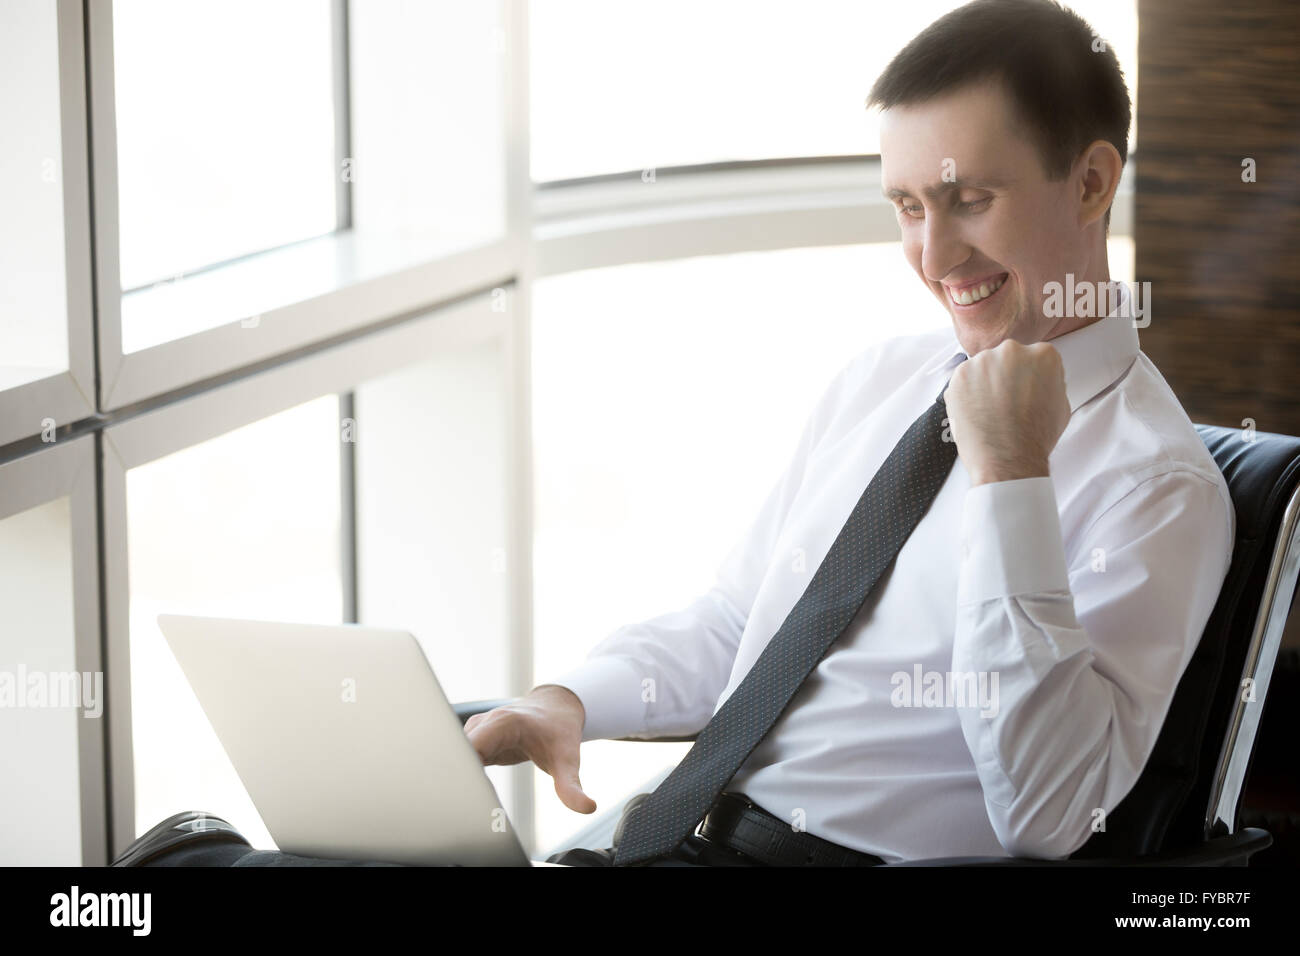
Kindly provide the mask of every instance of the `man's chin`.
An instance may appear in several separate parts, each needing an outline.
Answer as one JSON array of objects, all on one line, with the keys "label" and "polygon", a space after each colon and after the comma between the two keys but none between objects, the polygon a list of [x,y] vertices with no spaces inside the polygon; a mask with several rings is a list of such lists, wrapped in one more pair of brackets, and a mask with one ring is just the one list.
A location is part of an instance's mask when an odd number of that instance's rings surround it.
[{"label": "man's chin", "polygon": [[[971,316],[959,315],[949,310],[957,337],[962,344],[964,349],[968,345],[977,351],[995,347],[1008,338],[1015,337],[1014,333],[1020,326],[1018,319],[1020,314],[1013,301],[1003,307],[986,315]],[[975,354],[972,350],[966,354]]]},{"label": "man's chin", "polygon": [[1008,337],[1008,328],[1000,322],[994,329],[980,324],[978,328],[972,323],[954,318],[954,330],[959,343],[966,354],[972,356],[984,350],[994,348]]}]

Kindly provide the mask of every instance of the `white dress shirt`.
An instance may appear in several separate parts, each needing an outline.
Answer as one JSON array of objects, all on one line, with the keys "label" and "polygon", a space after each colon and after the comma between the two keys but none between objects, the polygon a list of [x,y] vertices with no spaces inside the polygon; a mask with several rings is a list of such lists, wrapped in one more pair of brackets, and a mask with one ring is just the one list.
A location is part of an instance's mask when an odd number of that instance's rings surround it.
[{"label": "white dress shirt", "polygon": [[[1230,561],[1236,523],[1226,483],[1179,402],[1139,345],[1137,332],[1122,307],[1109,317],[1050,341],[1062,355],[1071,417],[1049,460],[1050,475],[976,486],[959,458],[937,497],[863,606],[726,789],[747,794],[757,805],[819,837],[893,861],[962,855],[1066,858],[1085,843],[1099,812],[1110,813],[1134,785],[1155,743],[1176,686],[1209,618]],[[583,739],[696,734],[733,692],[801,596],[873,475],[912,422],[934,401],[964,354],[951,328],[875,344],[845,364],[816,404],[790,462],[747,531],[723,561],[711,589],[680,610],[619,628],[596,646],[582,665],[548,682],[573,689],[587,710]]]}]

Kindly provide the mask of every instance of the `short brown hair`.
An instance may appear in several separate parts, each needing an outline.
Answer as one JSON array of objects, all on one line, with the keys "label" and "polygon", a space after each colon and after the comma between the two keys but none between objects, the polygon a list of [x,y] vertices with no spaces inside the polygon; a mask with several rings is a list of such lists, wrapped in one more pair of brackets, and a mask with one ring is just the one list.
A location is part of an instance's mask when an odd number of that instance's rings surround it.
[{"label": "short brown hair", "polygon": [[1132,105],[1116,54],[1077,13],[1052,0],[975,0],[937,19],[914,38],[891,61],[871,89],[866,106],[889,107],[919,103],[955,88],[986,79],[1002,80],[1030,134],[1035,136],[1044,170],[1050,180],[1062,180],[1085,147],[1096,139],[1110,141],[1125,164]]}]

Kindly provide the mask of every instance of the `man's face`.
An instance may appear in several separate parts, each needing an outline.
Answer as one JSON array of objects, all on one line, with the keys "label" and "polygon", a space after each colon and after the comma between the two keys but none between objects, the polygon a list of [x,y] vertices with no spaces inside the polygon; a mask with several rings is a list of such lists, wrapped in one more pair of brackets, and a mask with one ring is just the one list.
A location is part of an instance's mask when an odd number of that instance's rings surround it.
[{"label": "man's face", "polygon": [[881,131],[882,190],[896,205],[906,259],[951,315],[958,340],[969,356],[1010,338],[1027,345],[1061,333],[1061,319],[1043,316],[1044,283],[1065,281],[1067,271],[1079,278],[1085,257],[1083,235],[1069,187],[1075,177],[1059,182],[1048,182],[1036,146],[1018,123],[1011,101],[1000,84],[970,85],[919,104],[883,111]]}]

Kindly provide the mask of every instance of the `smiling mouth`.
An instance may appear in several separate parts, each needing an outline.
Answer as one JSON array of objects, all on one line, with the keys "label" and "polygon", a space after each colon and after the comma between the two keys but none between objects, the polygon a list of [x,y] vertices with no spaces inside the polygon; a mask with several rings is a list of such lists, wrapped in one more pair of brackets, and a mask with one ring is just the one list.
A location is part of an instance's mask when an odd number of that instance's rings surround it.
[{"label": "smiling mouth", "polygon": [[1006,283],[1009,277],[1009,273],[1002,273],[988,278],[977,283],[968,283],[956,290],[945,284],[944,287],[947,297],[954,307],[964,311],[977,309],[996,296],[1000,290]]}]

